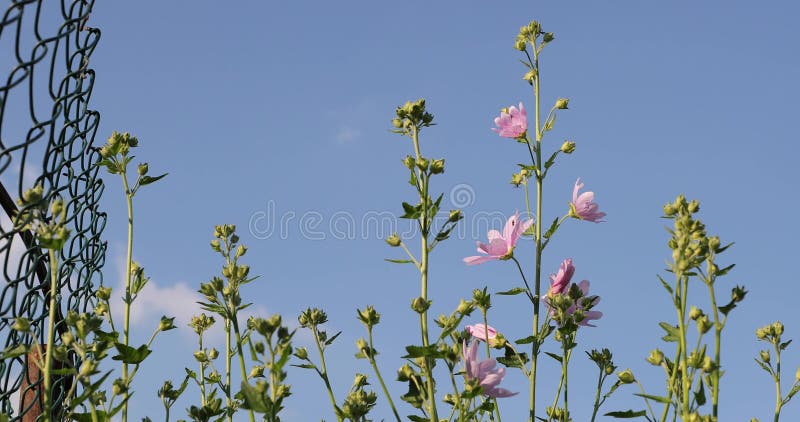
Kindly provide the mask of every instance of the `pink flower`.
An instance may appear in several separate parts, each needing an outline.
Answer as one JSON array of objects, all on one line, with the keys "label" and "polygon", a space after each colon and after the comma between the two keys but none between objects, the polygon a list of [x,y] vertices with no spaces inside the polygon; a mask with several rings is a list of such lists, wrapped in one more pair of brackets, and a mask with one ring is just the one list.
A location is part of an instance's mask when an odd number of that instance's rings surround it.
[{"label": "pink flower", "polygon": [[[582,326],[596,327],[588,322],[599,319],[603,316],[602,312],[589,310],[585,310],[584,313],[585,317],[579,324]],[[590,298],[589,293],[590,282],[587,280],[583,280],[577,285],[583,293],[584,298]],[[584,308],[580,302],[579,303],[570,307],[567,311],[572,315],[578,307],[583,310]],[[600,296],[594,296],[591,306],[596,306],[600,300]]]},{"label": "pink flower", "polygon": [[518,138],[524,135],[527,130],[527,115],[522,103],[521,101],[519,104],[519,109],[513,106],[502,110],[500,116],[494,119],[494,122],[497,127],[492,129],[502,137],[511,138]]},{"label": "pink flower", "polygon": [[547,294],[549,296],[560,294],[565,294],[568,290],[570,282],[575,270],[572,259],[567,257],[560,265],[558,272],[549,276],[551,281],[549,290]]},{"label": "pink flower", "polygon": [[495,398],[501,398],[508,397],[518,394],[513,393],[506,389],[497,387],[505,376],[505,367],[495,368],[496,364],[495,360],[490,358],[479,362],[477,357],[478,351],[478,342],[474,342],[468,346],[464,343],[463,356],[465,363],[465,375],[468,380],[478,379],[483,391],[483,395]]},{"label": "pink flower", "polygon": [[572,217],[597,223],[602,222],[601,218],[605,217],[606,213],[598,211],[599,206],[594,202],[594,192],[585,192],[579,195],[579,190],[583,188],[584,184],[580,183],[580,179],[577,179],[574,186],[573,195],[573,199],[570,205],[570,216]]},{"label": "pink flower", "polygon": [[477,242],[477,250],[484,255],[466,257],[462,260],[468,265],[474,265],[493,260],[505,260],[510,259],[513,255],[513,251],[520,236],[529,228],[533,221],[529,220],[519,223],[519,211],[514,216],[510,217],[506,223],[502,234],[496,230],[489,231],[487,235],[488,239],[488,244]]},{"label": "pink flower", "polygon": [[471,336],[479,340],[486,341],[495,339],[497,335],[497,331],[493,327],[482,324],[466,325],[465,329]]}]

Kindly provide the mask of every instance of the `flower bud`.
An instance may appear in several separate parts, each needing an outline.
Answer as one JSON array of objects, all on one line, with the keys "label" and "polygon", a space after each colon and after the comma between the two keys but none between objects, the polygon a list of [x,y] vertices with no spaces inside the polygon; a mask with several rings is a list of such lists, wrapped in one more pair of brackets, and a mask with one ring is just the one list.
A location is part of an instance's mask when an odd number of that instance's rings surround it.
[{"label": "flower bud", "polygon": [[570,154],[574,152],[576,148],[576,143],[572,141],[566,140],[565,140],[560,149],[561,151],[562,152],[566,154]]},{"label": "flower bud", "polygon": [[451,210],[448,217],[448,222],[452,222],[453,223],[457,222],[463,218],[463,216],[461,210]]},{"label": "flower bud", "polygon": [[474,303],[470,301],[468,302],[466,301],[462,298],[456,310],[456,312],[462,315],[469,315],[474,309]]},{"label": "flower bud", "polygon": [[444,159],[436,159],[431,161],[430,168],[432,174],[440,174],[444,172]]},{"label": "flower bud", "polygon": [[105,301],[109,300],[112,289],[109,287],[100,287],[95,293],[95,297],[100,300]]},{"label": "flower bud", "polygon": [[543,43],[548,43],[554,40],[554,34],[551,32],[545,32],[542,39],[543,41]]},{"label": "flower bud", "polygon": [[74,335],[71,331],[66,331],[61,335],[61,339],[63,344],[68,347],[71,346],[75,339]]},{"label": "flower bud", "polygon": [[248,249],[243,245],[239,245],[236,250],[235,256],[238,258],[239,257],[241,257],[245,255]]},{"label": "flower bud", "polygon": [[743,301],[747,292],[744,288],[744,287],[739,286],[735,286],[732,290],[731,295],[732,300],[737,303]]},{"label": "flower bud", "polygon": [[696,320],[698,332],[701,334],[704,334],[708,332],[712,326],[713,325],[710,321],[708,317],[709,316],[704,315],[699,318]]},{"label": "flower bud", "polygon": [[113,381],[112,387],[112,391],[113,395],[117,396],[121,395],[127,391],[127,387],[124,382],[122,378],[118,378]]},{"label": "flower bud", "polygon": [[687,207],[687,209],[689,213],[695,213],[700,210],[699,209],[700,206],[699,201],[695,200],[691,200],[693,201],[690,201]]},{"label": "flower bud", "polygon": [[212,371],[207,377],[209,382],[212,383],[216,383],[220,382],[221,378],[221,374],[220,373],[216,371]]},{"label": "flower bud", "polygon": [[763,340],[767,337],[768,333],[767,327],[763,327],[756,330],[756,335],[758,339]]},{"label": "flower bud", "polygon": [[428,159],[422,157],[418,158],[417,158],[415,163],[416,163],[417,168],[422,171],[427,171],[430,163]]},{"label": "flower bud", "polygon": [[358,338],[356,341],[356,346],[359,351],[364,353],[369,356],[369,352],[370,348],[368,342],[363,338]]},{"label": "flower bud", "polygon": [[396,247],[400,246],[402,242],[400,238],[397,233],[394,233],[387,238],[385,240],[388,245],[392,247]]},{"label": "flower bud", "polygon": [[249,376],[250,378],[254,378],[263,377],[264,370],[264,366],[254,366],[251,370]]},{"label": "flower bud", "polygon": [[429,309],[431,302],[426,300],[422,297],[418,297],[413,299],[411,304],[411,308],[417,313],[421,314],[425,312]]},{"label": "flower bud", "polygon": [[174,321],[175,317],[169,318],[165,317],[167,316],[162,316],[158,327],[159,331],[167,331],[176,328],[174,325]]},{"label": "flower bud", "polygon": [[623,383],[624,384],[628,384],[632,383],[636,381],[634,376],[631,370],[627,369],[617,374],[619,381]]},{"label": "flower bud", "polygon": [[713,372],[716,368],[716,365],[710,356],[706,356],[703,361],[702,368],[702,369],[705,373],[709,373]]},{"label": "flower bud", "polygon": [[137,171],[138,175],[142,176],[146,175],[149,169],[148,163],[140,163],[137,168]]},{"label": "flower bud", "polygon": [[554,108],[559,109],[568,109],[568,107],[569,99],[563,98],[558,98],[556,102]]},{"label": "flower bud", "polygon": [[371,305],[363,310],[357,310],[358,315],[358,319],[364,324],[369,327],[376,325],[380,322],[380,314],[376,311],[372,305]]},{"label": "flower bud", "polygon": [[28,332],[30,329],[30,323],[27,318],[19,317],[17,317],[14,323],[11,328],[16,331],[21,332]]},{"label": "flower bud", "polygon": [[193,357],[200,363],[204,363],[208,361],[208,357],[204,350],[200,350],[195,352],[194,351]]},{"label": "flower bud", "polygon": [[795,375],[795,378],[796,382],[800,382],[800,367],[799,367]]},{"label": "flower bud", "polygon": [[79,371],[80,375],[86,377],[90,376],[94,374],[99,363],[91,359],[86,359],[82,364]]},{"label": "flower bud", "polygon": [[515,40],[514,48],[519,51],[525,51],[526,49],[527,44],[527,40],[524,36],[520,35],[519,34]]},{"label": "flower bud", "polygon": [[533,83],[537,75],[537,74],[536,70],[530,69],[523,77],[523,79],[531,84]]},{"label": "flower bud", "polygon": [[295,349],[294,354],[297,358],[302,360],[306,360],[308,359],[308,355],[307,350],[305,347],[297,347],[299,348]]},{"label": "flower bud", "polygon": [[217,349],[213,348],[212,349],[208,351],[208,357],[212,360],[216,359],[219,355],[219,353]]},{"label": "flower bud", "polygon": [[403,162],[404,166],[410,170],[413,169],[413,168],[415,164],[415,159],[409,155],[407,155],[403,160]]},{"label": "flower bud", "polygon": [[367,376],[363,374],[357,373],[354,378],[353,387],[358,388],[363,387],[368,384],[367,380]]},{"label": "flower bud", "polygon": [[692,320],[696,320],[700,317],[703,316],[703,311],[696,307],[697,306],[692,306],[690,310],[689,315]]},{"label": "flower bud", "polygon": [[104,302],[100,302],[94,309],[94,311],[95,315],[100,316],[105,316],[108,312],[108,307],[106,303]]},{"label": "flower bud", "polygon": [[263,342],[257,342],[254,344],[254,348],[257,354],[263,354],[265,351],[265,346]]},{"label": "flower bud", "polygon": [[783,325],[780,321],[776,321],[772,326],[774,330],[776,336],[779,337],[783,334],[784,330],[784,326]]},{"label": "flower bud", "polygon": [[664,354],[658,349],[652,350],[646,361],[655,366],[657,366],[661,365],[664,359]]},{"label": "flower bud", "polygon": [[397,380],[401,382],[405,382],[411,380],[415,374],[414,371],[409,364],[405,363],[402,367],[398,369],[398,373]]},{"label": "flower bud", "polygon": [[401,128],[403,125],[403,121],[399,118],[396,118],[392,119],[392,125],[396,128]]},{"label": "flower bud", "polygon": [[220,252],[221,250],[221,245],[219,240],[217,239],[215,239],[210,242],[210,243],[212,250],[216,252]]},{"label": "flower bud", "polygon": [[760,352],[760,356],[761,360],[765,363],[769,363],[771,359],[771,356],[769,351],[767,350],[761,350]]}]

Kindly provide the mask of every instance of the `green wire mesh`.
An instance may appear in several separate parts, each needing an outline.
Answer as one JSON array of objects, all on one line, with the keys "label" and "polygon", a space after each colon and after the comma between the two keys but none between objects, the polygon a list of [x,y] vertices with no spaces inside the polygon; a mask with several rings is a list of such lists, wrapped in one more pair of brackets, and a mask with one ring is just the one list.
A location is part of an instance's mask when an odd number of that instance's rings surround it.
[{"label": "green wire mesh", "polygon": [[[37,336],[39,343],[44,345],[47,323],[49,290],[47,254],[37,246],[34,236],[18,229],[16,199],[35,184],[43,185],[45,202],[57,195],[65,200],[67,211],[67,225],[72,235],[61,252],[56,327],[63,332],[63,317],[68,310],[86,311],[93,291],[93,282],[102,283],[101,268],[104,262],[106,245],[100,239],[107,217],[97,208],[104,187],[95,164],[100,154],[93,144],[99,121],[99,114],[88,107],[95,76],[88,62],[99,40],[100,30],[86,26],[94,0],[11,0],[0,20],[0,81],[0,206],[0,260],[3,264],[0,286],[0,347],[34,343],[31,336]],[[0,361],[0,413],[10,414],[13,421],[21,420],[25,414],[41,406],[41,379],[28,373],[27,356]],[[54,402],[59,404],[71,380],[67,377],[59,377],[54,380]],[[26,317],[32,322],[32,332],[23,334],[9,329],[16,317]]]}]

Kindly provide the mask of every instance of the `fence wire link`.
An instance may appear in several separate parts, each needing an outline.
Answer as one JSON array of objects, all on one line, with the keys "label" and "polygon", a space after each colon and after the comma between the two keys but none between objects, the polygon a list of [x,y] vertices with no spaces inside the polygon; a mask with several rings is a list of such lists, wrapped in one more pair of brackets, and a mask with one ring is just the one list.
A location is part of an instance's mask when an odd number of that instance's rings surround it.
[{"label": "fence wire link", "polygon": [[[48,201],[56,195],[64,199],[67,211],[67,225],[72,235],[60,254],[59,305],[56,324],[59,331],[64,331],[63,318],[68,310],[87,311],[93,291],[93,283],[101,284],[106,245],[100,239],[107,217],[98,207],[104,187],[95,164],[100,154],[93,144],[99,121],[99,113],[88,108],[96,73],[89,67],[89,60],[99,40],[100,31],[87,25],[94,0],[11,0],[0,20],[0,81],[0,201],[4,212],[0,212],[0,260],[3,266],[0,284],[0,344],[4,348],[19,344],[32,344],[32,336],[36,336],[41,344],[45,343],[49,291],[47,256],[36,244],[35,236],[15,228],[16,200],[26,190],[40,183],[44,188],[44,200]],[[0,361],[0,412],[12,415],[12,421],[20,421],[26,413],[41,405],[41,379],[28,375],[26,355]],[[58,376],[54,381],[54,403],[62,403],[70,378]],[[32,333],[20,333],[10,329],[16,317],[27,317],[32,323]]]}]

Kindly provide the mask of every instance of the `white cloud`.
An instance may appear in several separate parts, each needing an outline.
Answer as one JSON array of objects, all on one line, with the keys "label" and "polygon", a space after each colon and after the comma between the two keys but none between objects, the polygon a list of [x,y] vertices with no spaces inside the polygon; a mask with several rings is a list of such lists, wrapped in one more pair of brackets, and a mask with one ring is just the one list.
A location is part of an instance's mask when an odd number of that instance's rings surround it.
[{"label": "white cloud", "polygon": [[339,130],[336,136],[336,139],[338,142],[343,144],[352,142],[358,139],[361,135],[361,131],[346,125],[342,125]]},{"label": "white cloud", "polygon": [[[196,290],[200,287],[195,287],[181,281],[168,285],[163,285],[156,281],[151,280],[138,295],[131,308],[131,325],[148,331],[153,330],[162,316],[175,317],[175,325],[182,332],[188,335],[194,336],[193,332],[187,327],[193,316],[205,312],[197,302],[203,300],[203,296]],[[125,258],[120,254],[115,261],[119,282],[113,289],[111,304],[115,324],[120,324],[116,321],[123,321],[124,315],[124,305],[122,298],[124,291]],[[246,321],[249,316],[269,317],[268,310],[260,305],[254,305],[244,310],[240,315],[240,321]],[[223,338],[223,331],[220,324],[219,329],[212,329],[208,336],[209,341]],[[220,322],[220,317],[214,317]]]}]

